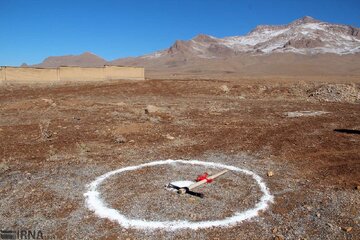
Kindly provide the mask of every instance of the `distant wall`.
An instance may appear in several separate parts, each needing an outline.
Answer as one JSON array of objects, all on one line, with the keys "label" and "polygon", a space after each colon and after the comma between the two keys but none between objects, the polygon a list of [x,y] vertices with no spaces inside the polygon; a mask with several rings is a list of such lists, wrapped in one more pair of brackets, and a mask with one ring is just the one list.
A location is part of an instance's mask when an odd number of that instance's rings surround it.
[{"label": "distant wall", "polygon": [[3,81],[8,82],[6,81],[13,82],[48,82],[57,81],[58,79],[58,69],[49,69],[27,68],[7,67],[3,67],[2,69]]},{"label": "distant wall", "polygon": [[106,80],[104,73],[104,68],[92,68],[72,67],[61,67],[59,68],[60,72],[60,81],[99,81]]},{"label": "distant wall", "polygon": [[104,71],[105,77],[108,79],[119,79],[129,77],[127,78],[136,79],[142,80],[145,79],[144,70],[144,68],[126,67],[119,67],[109,66],[105,66]]},{"label": "distant wall", "polygon": [[90,81],[94,81],[117,80],[125,79],[134,80],[145,80],[144,72],[144,68],[132,67],[105,66],[105,67],[94,68],[72,67],[48,68],[35,68],[13,67],[0,67],[0,83],[10,83],[14,82],[19,83],[59,83],[63,82]]},{"label": "distant wall", "polygon": [[0,85],[4,82],[3,69],[3,67],[0,67]]}]

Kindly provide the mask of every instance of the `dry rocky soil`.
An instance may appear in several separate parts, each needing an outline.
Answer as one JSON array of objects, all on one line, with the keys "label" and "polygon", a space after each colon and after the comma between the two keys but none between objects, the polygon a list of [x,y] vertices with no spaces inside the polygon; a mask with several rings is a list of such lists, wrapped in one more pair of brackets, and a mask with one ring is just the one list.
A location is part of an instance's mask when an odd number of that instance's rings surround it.
[{"label": "dry rocky soil", "polygon": [[[38,86],[4,85],[0,89],[0,230],[41,230],[46,237],[61,239],[360,239],[360,81],[331,82],[266,79],[236,79],[232,80],[156,80]],[[84,196],[88,184],[104,173],[123,167],[136,165],[162,159],[195,159],[232,165],[251,170],[263,178],[274,198],[274,202],[256,217],[230,227],[172,231],[125,228],[117,223],[99,217],[87,208]],[[144,168],[110,177],[101,185],[100,191],[105,202],[128,217],[155,221],[174,220],[203,221],[221,219],[252,207],[261,196],[258,186],[246,175],[227,173],[214,182],[199,188],[206,196],[202,199],[188,195],[180,196],[163,188],[171,180],[192,180],[205,171],[217,172],[204,166],[164,165]]]}]

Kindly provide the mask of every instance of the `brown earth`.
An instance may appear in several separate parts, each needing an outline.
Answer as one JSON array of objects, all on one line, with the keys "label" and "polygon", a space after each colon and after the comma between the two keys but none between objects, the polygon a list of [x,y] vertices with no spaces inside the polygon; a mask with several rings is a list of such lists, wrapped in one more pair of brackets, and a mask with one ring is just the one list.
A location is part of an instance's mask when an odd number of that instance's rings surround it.
[{"label": "brown earth", "polygon": [[360,69],[358,66],[360,59],[360,54],[350,54],[346,55],[328,54],[305,55],[290,53],[275,53],[264,55],[256,55],[243,53],[233,57],[215,58],[206,59],[188,56],[181,53],[173,56],[167,56],[159,58],[126,58],[113,61],[111,64],[116,65],[145,67],[147,77],[153,79],[177,79],[181,78],[198,79],[229,79],[236,80],[245,76],[257,79],[268,75],[272,80],[276,75],[275,79],[279,77],[290,76],[292,79],[298,76],[309,78],[323,78],[326,82],[328,77],[335,77],[337,80],[344,77],[358,77],[360,74]]},{"label": "brown earth", "polygon": [[[38,229],[48,236],[55,236],[59,239],[272,239],[283,236],[287,239],[360,239],[360,191],[355,189],[360,183],[360,107],[359,103],[360,79],[356,77],[329,78],[323,77],[299,78],[255,78],[224,80],[166,80],[124,81],[75,85],[26,87],[11,85],[3,86],[0,90],[0,204],[0,229]],[[275,202],[257,217],[229,228],[215,228],[198,230],[164,231],[147,231],[123,228],[118,224],[96,216],[86,208],[83,194],[87,191],[86,185],[102,174],[115,169],[161,159],[195,159],[229,164],[252,170],[262,177],[275,197]],[[206,169],[201,168],[168,170],[154,167],[112,178],[100,188],[107,203],[132,217],[141,217],[147,219],[172,219],[207,220],[230,215],[234,210],[241,210],[253,204],[259,194],[255,184],[244,176],[235,177],[230,174],[203,188],[205,199],[179,196],[163,189],[162,184],[173,178],[181,179],[203,173]],[[291,112],[310,111],[325,113],[292,117]],[[159,108],[146,113],[145,109],[148,104]],[[171,211],[177,204],[185,211]],[[275,173],[271,178],[267,176],[268,171]],[[337,129],[357,130],[351,131],[333,131]]]}]

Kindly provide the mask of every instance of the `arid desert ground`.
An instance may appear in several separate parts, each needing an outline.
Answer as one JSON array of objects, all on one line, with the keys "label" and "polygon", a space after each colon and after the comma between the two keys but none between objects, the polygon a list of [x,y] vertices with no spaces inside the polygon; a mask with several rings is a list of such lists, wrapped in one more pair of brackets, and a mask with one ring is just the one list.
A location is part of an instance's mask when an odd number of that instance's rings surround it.
[{"label": "arid desert ground", "polygon": [[[360,238],[360,77],[310,76],[304,77],[264,77],[200,80],[191,79],[173,80],[118,81],[48,86],[6,85],[0,88],[0,216],[2,229],[38,229],[48,236],[55,236],[59,239],[356,239]],[[165,159],[192,159],[226,164],[250,170],[262,177],[274,199],[267,209],[250,219],[231,226],[169,231],[165,229],[153,230],[126,228],[116,222],[101,218],[87,208],[84,195],[90,183],[102,174],[120,168]],[[258,186],[245,175],[228,173],[214,182],[198,189],[206,195],[203,200],[189,195],[181,196],[164,189],[164,185],[173,180],[191,180],[208,169],[203,166],[165,165],[144,168],[114,176],[101,184],[100,191],[107,205],[116,209],[130,218],[163,221],[169,220],[208,221],[225,218],[235,213],[252,207],[261,196]]]}]

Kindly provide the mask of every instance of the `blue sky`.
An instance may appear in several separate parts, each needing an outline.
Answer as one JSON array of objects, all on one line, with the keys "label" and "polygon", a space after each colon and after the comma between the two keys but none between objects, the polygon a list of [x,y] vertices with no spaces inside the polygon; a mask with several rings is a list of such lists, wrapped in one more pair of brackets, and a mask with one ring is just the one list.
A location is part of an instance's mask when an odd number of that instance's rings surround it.
[{"label": "blue sky", "polygon": [[200,33],[209,34],[218,37],[242,35],[247,33],[259,24],[285,24],[306,15],[325,21],[360,26],[360,0],[354,0],[248,0],[241,1],[229,0],[155,0],[151,1],[129,0],[125,1],[117,0],[86,0],[81,1],[53,0],[0,0],[0,65],[19,65],[23,63],[33,64],[41,62],[45,57],[72,54],[79,54],[86,51],[92,52],[108,60],[121,57],[141,55],[169,47],[177,39],[189,39]]}]

